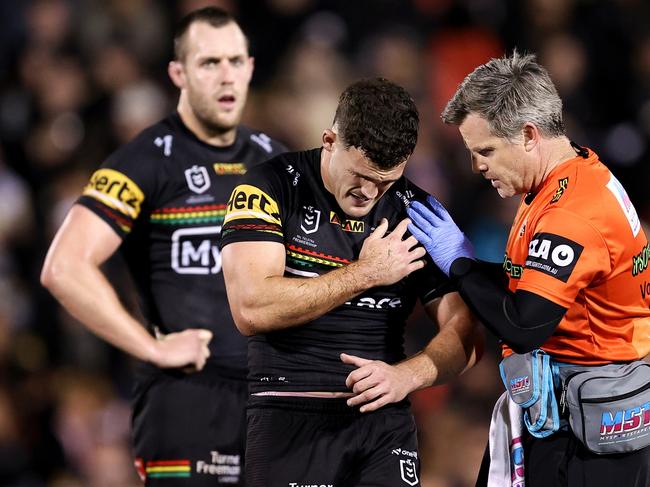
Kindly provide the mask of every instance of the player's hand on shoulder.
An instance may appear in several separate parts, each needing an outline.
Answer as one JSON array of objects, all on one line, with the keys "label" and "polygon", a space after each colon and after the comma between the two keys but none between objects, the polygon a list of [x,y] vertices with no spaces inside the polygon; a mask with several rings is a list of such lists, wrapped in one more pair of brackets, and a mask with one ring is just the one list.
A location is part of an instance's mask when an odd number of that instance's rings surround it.
[{"label": "player's hand on shoulder", "polygon": [[346,380],[346,385],[355,395],[347,400],[348,406],[355,407],[360,406],[360,412],[368,412],[376,410],[388,404],[398,402],[404,399],[412,390],[411,385],[412,381],[410,377],[406,376],[406,372],[398,367],[392,366],[382,361],[366,359],[352,355],[342,353],[340,357],[343,362],[358,367],[349,374]]},{"label": "player's hand on shoulder", "polygon": [[157,366],[161,368],[185,368],[187,372],[199,371],[203,368],[210,353],[208,345],[213,336],[211,331],[204,329],[188,329],[181,332],[177,332],[158,336],[156,343],[155,353],[152,362]]},{"label": "player's hand on shoulder", "polygon": [[411,236],[404,239],[410,219],[403,219],[391,233],[387,234],[388,224],[387,219],[383,219],[377,227],[365,240],[361,249],[358,261],[368,279],[374,286],[391,285],[426,265],[423,259],[426,253],[425,249],[419,245],[415,237]]}]

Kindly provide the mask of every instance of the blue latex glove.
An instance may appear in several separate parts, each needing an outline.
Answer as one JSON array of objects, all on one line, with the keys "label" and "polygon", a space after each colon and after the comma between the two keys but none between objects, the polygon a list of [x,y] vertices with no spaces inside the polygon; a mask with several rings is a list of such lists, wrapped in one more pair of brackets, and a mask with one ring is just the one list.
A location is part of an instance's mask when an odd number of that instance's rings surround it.
[{"label": "blue latex glove", "polygon": [[427,201],[431,209],[418,201],[413,202],[407,210],[407,214],[412,221],[408,226],[409,231],[422,244],[437,266],[448,276],[453,262],[460,257],[466,257],[474,259],[474,252],[472,244],[457,226],[443,205],[431,196],[427,196]]}]

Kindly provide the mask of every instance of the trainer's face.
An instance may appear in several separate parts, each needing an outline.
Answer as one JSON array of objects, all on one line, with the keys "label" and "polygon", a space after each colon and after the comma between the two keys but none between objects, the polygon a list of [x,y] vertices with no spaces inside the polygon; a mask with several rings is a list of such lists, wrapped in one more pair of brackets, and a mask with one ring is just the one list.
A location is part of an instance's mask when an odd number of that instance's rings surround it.
[{"label": "trainer's face", "polygon": [[326,130],[323,135],[323,149],[321,155],[321,172],[326,189],[333,194],[339,206],[350,217],[362,217],[368,214],[374,206],[386,192],[402,175],[405,169],[406,161],[395,167],[387,170],[379,168],[358,149],[353,147],[347,149],[334,131]]},{"label": "trainer's face", "polygon": [[533,184],[534,175],[522,142],[512,142],[505,138],[491,134],[488,123],[485,119],[475,114],[469,114],[459,127],[460,132],[466,146],[470,152],[473,172],[482,174],[484,178],[488,180],[502,198],[512,197],[517,194],[523,194],[529,192]]},{"label": "trainer's face", "polygon": [[182,89],[180,105],[179,109],[190,113],[192,117],[208,131],[220,133],[233,130],[241,119],[253,70],[253,58],[248,55],[247,42],[243,33],[236,23],[231,22],[223,26],[216,28],[205,22],[198,21],[192,24],[184,36],[184,55],[182,60],[174,62],[180,70],[179,82],[174,81]]}]

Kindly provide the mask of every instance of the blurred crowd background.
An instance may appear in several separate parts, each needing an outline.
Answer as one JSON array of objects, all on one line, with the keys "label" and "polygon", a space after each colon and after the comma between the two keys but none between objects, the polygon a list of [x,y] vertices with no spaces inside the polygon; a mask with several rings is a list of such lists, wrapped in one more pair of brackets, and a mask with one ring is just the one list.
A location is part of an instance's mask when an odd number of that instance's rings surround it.
[{"label": "blurred crowd background", "polygon": [[[571,139],[596,150],[626,187],[643,221],[650,220],[650,54],[650,1],[636,0],[225,0],[17,0],[0,2],[0,486],[88,486],[125,487],[139,485],[132,466],[129,445],[131,359],[99,341],[60,309],[39,283],[39,273],[49,242],[93,170],[113,150],[175,107],[176,93],[165,71],[172,52],[173,25],[186,11],[215,3],[236,14],[249,37],[257,65],[244,121],[296,149],[318,147],[322,130],[330,126],[339,93],[349,82],[363,76],[384,76],[406,87],[418,102],[422,121],[418,146],[406,174],[444,202],[475,244],[480,257],[500,263],[516,200],[501,200],[489,185],[471,173],[468,155],[455,128],[443,126],[438,116],[461,79],[477,65],[515,48],[536,53],[551,74],[564,101],[566,125]],[[487,437],[491,407],[502,388],[497,372],[497,342],[491,337],[482,363],[453,384],[415,393],[411,401],[421,430],[422,487],[472,487]],[[407,349],[419,349],[434,330],[418,310],[410,322]],[[115,281],[124,278],[118,261],[106,269]]]}]

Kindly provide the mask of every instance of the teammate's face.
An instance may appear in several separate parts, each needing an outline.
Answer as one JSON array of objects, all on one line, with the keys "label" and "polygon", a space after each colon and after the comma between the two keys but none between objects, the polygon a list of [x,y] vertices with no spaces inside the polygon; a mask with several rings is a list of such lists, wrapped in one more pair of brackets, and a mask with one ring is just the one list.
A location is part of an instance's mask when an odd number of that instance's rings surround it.
[{"label": "teammate's face", "polygon": [[220,27],[216,28],[205,22],[196,22],[190,26],[183,39],[184,51],[184,58],[177,63],[180,75],[177,83],[182,91],[178,109],[184,114],[188,114],[205,132],[221,133],[233,130],[240,121],[245,103],[253,70],[253,58],[249,57],[246,39],[238,25],[232,22]]},{"label": "teammate's face", "polygon": [[350,217],[362,217],[368,214],[374,206],[385,193],[403,174],[406,162],[388,170],[380,169],[358,149],[353,147],[346,149],[334,131],[326,130],[323,136],[323,150],[321,160],[321,171],[326,189],[333,194],[339,206]]},{"label": "teammate's face", "polygon": [[531,169],[523,142],[512,142],[505,138],[491,134],[488,123],[485,119],[475,114],[469,114],[459,127],[460,132],[466,146],[470,152],[473,172],[482,174],[484,178],[488,180],[502,198],[511,197],[515,195],[529,192],[533,184],[533,173]]}]

